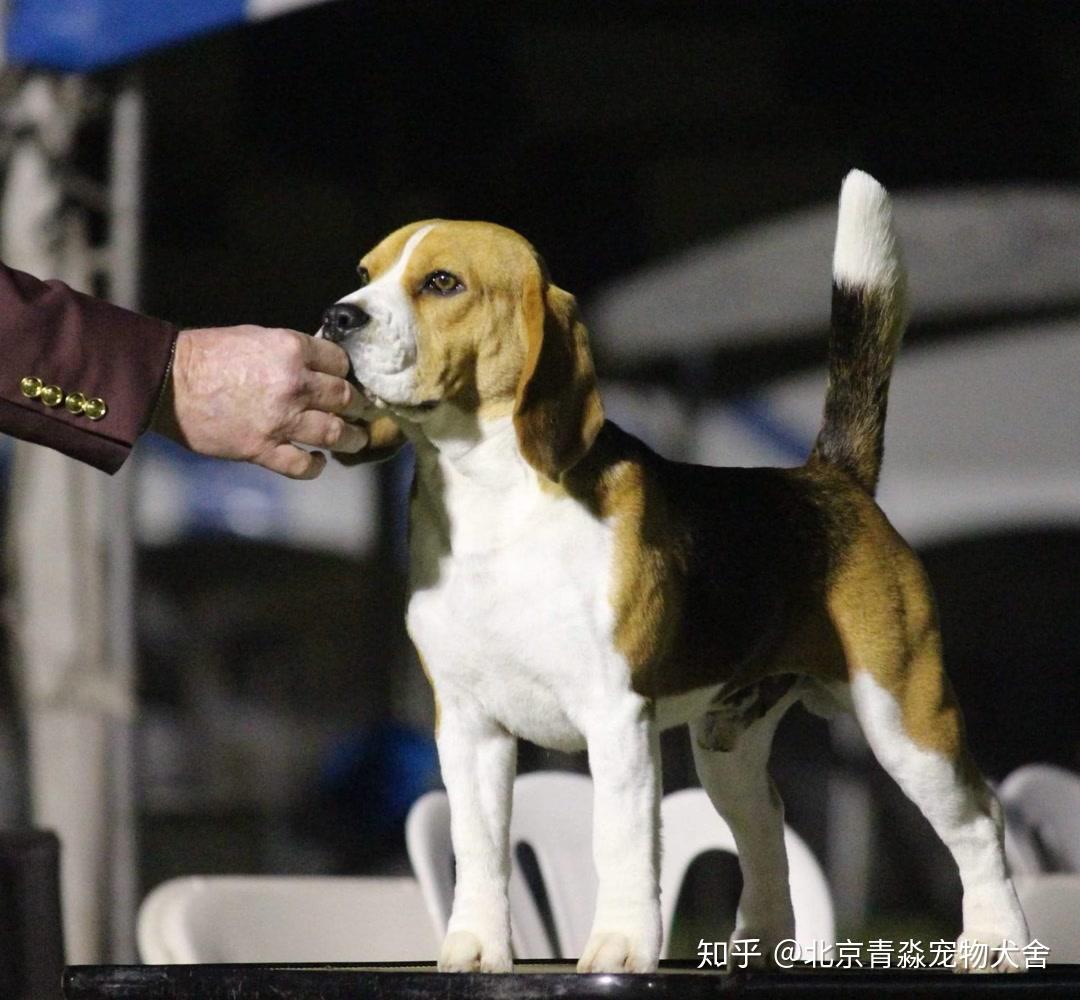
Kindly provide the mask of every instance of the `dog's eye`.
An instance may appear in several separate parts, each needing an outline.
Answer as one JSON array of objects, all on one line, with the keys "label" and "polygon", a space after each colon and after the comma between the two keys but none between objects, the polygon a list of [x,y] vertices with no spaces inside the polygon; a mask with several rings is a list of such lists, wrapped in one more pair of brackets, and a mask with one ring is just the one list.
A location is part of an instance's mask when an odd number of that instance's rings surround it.
[{"label": "dog's eye", "polygon": [[364,287],[370,283],[370,276],[367,268],[361,265],[358,265],[356,270],[360,281],[360,288]]},{"label": "dog's eye", "polygon": [[458,277],[449,272],[440,270],[431,273],[425,279],[421,290],[445,296],[455,294],[464,290],[464,285]]}]

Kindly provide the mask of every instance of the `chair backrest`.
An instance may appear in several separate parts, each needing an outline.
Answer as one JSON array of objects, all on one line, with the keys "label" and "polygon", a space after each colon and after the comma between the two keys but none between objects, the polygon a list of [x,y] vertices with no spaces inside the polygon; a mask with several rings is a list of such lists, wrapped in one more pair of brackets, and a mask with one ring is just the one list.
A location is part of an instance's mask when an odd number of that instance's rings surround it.
[{"label": "chair backrest", "polygon": [[437,938],[430,932],[420,888],[412,877],[306,877],[226,876],[175,878],[156,887],[141,904],[137,924],[138,950],[144,962],[155,964],[274,962],[388,961],[430,960],[437,955]]},{"label": "chair backrest", "polygon": [[[514,953],[519,958],[548,958],[579,954],[589,932],[595,900],[596,880],[591,851],[592,783],[588,777],[570,772],[553,771],[524,774],[515,780],[510,834],[512,862],[509,892]],[[406,847],[437,935],[441,937],[446,931],[453,903],[454,874],[448,797],[443,790],[426,793],[413,806],[406,821]],[[556,938],[553,942],[545,926],[540,905],[529,884],[518,850],[524,845],[533,851],[550,912]]]},{"label": "chair backrest", "polygon": [[451,841],[449,801],[444,790],[431,790],[413,802],[406,819],[405,836],[407,853],[415,876],[419,884],[433,932],[440,939],[445,936],[452,907],[454,886],[454,861]]},{"label": "chair backrest", "polygon": [[1014,882],[1028,925],[1031,938],[1048,947],[1047,963],[1080,964],[1080,874],[1068,873],[1017,877]]},{"label": "chair backrest", "polygon": [[[661,909],[664,938],[663,955],[667,957],[678,898],[690,866],[701,855],[714,850],[737,855],[734,837],[726,822],[720,818],[703,788],[690,788],[665,796],[661,804],[663,847],[661,866]],[[815,941],[831,946],[835,941],[834,917],[830,890],[821,867],[805,842],[789,827],[785,826],[784,834],[789,866],[789,879],[796,924],[796,938],[804,949],[812,948]]]},{"label": "chair backrest", "polygon": [[1034,874],[1058,872],[1080,873],[1080,776],[1062,768],[1046,764],[1033,764],[1021,767],[1007,776],[998,789],[998,796],[1004,811],[1006,824],[1006,848],[1011,868],[1015,874]]},{"label": "chair backrest", "polygon": [[595,906],[597,886],[592,847],[593,793],[592,781],[588,776],[566,771],[541,771],[523,775],[515,781],[510,845],[515,855],[511,883],[511,910],[526,924],[539,917],[539,907],[524,877],[517,851],[525,844],[534,853],[546,896],[557,940],[548,945],[550,957],[575,957],[582,954],[590,933]]}]

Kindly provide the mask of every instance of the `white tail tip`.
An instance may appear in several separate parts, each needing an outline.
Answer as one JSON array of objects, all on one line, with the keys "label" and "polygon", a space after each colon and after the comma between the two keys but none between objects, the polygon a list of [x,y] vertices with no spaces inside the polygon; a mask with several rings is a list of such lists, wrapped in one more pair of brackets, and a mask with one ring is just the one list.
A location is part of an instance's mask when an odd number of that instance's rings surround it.
[{"label": "white tail tip", "polygon": [[859,170],[852,170],[845,178],[841,189],[833,264],[833,282],[846,287],[880,288],[893,285],[902,273],[896,238],[892,223],[891,203],[885,190],[873,177]]}]

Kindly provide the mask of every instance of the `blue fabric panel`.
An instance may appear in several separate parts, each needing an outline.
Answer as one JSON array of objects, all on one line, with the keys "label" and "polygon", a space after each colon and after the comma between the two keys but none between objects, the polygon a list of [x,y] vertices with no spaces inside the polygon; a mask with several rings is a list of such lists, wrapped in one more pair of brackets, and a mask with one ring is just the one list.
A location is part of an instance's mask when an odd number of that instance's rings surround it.
[{"label": "blue fabric panel", "polygon": [[11,62],[67,71],[89,71],[132,59],[154,48],[179,41],[199,33],[241,22],[246,19],[245,0],[15,0],[9,11],[7,38],[7,57]]}]

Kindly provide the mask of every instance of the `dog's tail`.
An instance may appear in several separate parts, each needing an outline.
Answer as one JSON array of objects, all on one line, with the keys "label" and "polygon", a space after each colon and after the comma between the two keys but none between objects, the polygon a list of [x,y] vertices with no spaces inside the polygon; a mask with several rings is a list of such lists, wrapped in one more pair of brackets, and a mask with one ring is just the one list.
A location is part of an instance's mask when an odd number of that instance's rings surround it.
[{"label": "dog's tail", "polygon": [[830,345],[830,366],[823,422],[808,463],[826,463],[848,472],[871,496],[875,492],[881,463],[888,388],[892,369],[906,323],[906,278],[893,228],[891,206],[884,188],[868,174],[855,170],[846,176],[841,190],[834,256]]}]

